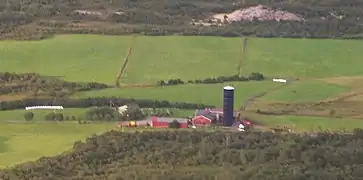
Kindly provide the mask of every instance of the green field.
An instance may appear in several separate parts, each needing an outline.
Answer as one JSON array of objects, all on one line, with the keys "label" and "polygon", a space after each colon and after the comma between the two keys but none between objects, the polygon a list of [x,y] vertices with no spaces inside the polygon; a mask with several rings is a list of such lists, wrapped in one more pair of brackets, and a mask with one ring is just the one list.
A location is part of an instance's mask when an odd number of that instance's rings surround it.
[{"label": "green field", "polygon": [[[81,92],[74,94],[73,98],[80,98],[104,96],[111,96],[137,98],[163,100],[167,100],[175,102],[179,102],[202,103],[221,107],[223,103],[222,99],[223,87],[232,83],[226,83],[224,84],[197,85],[193,84],[174,86],[141,88],[128,88],[120,89],[114,88],[96,91]],[[262,99],[270,101],[302,102],[307,101],[315,101],[324,99],[348,91],[348,87],[325,83],[321,81],[314,81],[312,82],[297,82],[267,94]],[[262,92],[269,91],[281,85],[282,84],[266,81],[261,82],[235,82],[231,84],[235,87],[235,107],[237,108],[249,98]]]},{"label": "green field", "polygon": [[[363,41],[303,39],[278,39],[249,38],[248,49],[243,61],[243,74],[247,75],[253,72],[260,72],[269,78],[290,77],[300,78],[301,80],[269,93],[258,101],[291,103],[298,102],[315,102],[340,95],[352,90],[351,86],[330,84],[320,78],[359,76],[363,75],[362,61],[363,53]],[[37,41],[0,41],[0,72],[36,72],[42,75],[59,77],[69,81],[96,82],[114,84],[115,78],[133,38],[128,36],[74,35],[60,35],[47,40]],[[240,38],[204,37],[188,37],[172,36],[154,37],[140,36],[135,39],[135,46],[125,73],[122,79],[122,83],[131,84],[154,84],[159,80],[167,80],[173,78],[188,80],[202,79],[214,76],[226,76],[236,74],[236,66],[241,57],[242,42]],[[25,124],[23,118],[25,110],[0,111],[0,168],[18,163],[36,159],[41,156],[50,156],[70,149],[74,141],[81,140],[94,133],[99,133],[113,128],[115,123],[93,124],[81,125],[71,121],[58,124],[40,123],[48,111],[32,111],[36,114],[34,123]],[[162,100],[177,102],[202,103],[222,107],[222,87],[231,84],[235,87],[235,108],[239,108],[243,102],[255,95],[274,89],[282,84],[267,80],[259,82],[236,82],[220,84],[193,84],[161,87],[109,89],[76,93],[71,98],[79,98],[103,96],[114,96],[128,98],[136,98]],[[357,127],[363,127],[363,120],[294,116],[264,116],[256,115],[255,119],[266,126],[272,127],[278,124],[283,125],[295,126],[295,131],[307,131],[318,128],[338,130],[342,129],[351,130]],[[86,109],[66,108],[63,113],[67,116],[83,116]],[[176,112],[175,117],[185,117],[193,114],[194,110],[181,110]],[[8,123],[8,121],[16,121],[19,123]]]},{"label": "green field", "polygon": [[[73,35],[61,35],[50,39],[39,41],[0,41],[0,71],[25,72],[36,72],[50,76],[58,76],[73,81],[94,81],[112,84],[117,73],[132,39],[130,36]],[[176,36],[154,37],[140,36],[136,38],[134,49],[123,80],[127,83],[154,83],[159,80],[172,78],[191,79],[222,75],[230,75],[236,73],[236,65],[240,58],[240,50],[242,46],[240,38],[204,37],[182,37]],[[363,56],[361,49],[363,41],[333,40],[289,39],[277,39],[249,38],[249,47],[243,65],[244,74],[252,72],[261,72],[269,77],[307,77],[311,78],[322,77],[359,75],[363,74],[361,57]]]},{"label": "green field", "polygon": [[103,124],[81,124],[83,125],[75,124],[0,124],[0,130],[1,134],[0,139],[0,168],[31,160],[34,160],[42,156],[52,156],[71,149],[75,141],[82,140],[91,135],[97,133],[101,133],[114,128],[115,123]]},{"label": "green field", "polygon": [[[79,108],[67,108],[63,110],[30,110],[30,112],[33,112],[34,114],[34,120],[39,121],[45,120],[45,115],[52,112],[63,113],[65,117],[66,116],[70,116],[68,117],[74,116],[78,118],[79,116],[84,117],[84,115],[87,109]],[[27,111],[23,109],[18,109],[20,110],[12,110],[4,111],[0,111],[0,123],[3,121],[15,121],[24,120],[24,114],[29,111]]]},{"label": "green field", "polygon": [[292,83],[292,84],[285,87],[276,91],[271,92],[267,94],[261,100],[273,101],[296,102],[306,102],[317,101],[338,95],[339,94],[350,91],[350,87],[333,84],[330,84],[322,81],[316,80],[304,80],[306,81]]},{"label": "green field", "polygon": [[269,127],[283,126],[287,126],[291,128],[297,132],[308,132],[313,131],[318,132],[320,128],[322,130],[345,131],[351,131],[356,128],[363,128],[363,121],[355,119],[340,119],[334,118],[318,117],[296,116],[259,116],[255,119],[260,123],[264,123],[263,124]]}]

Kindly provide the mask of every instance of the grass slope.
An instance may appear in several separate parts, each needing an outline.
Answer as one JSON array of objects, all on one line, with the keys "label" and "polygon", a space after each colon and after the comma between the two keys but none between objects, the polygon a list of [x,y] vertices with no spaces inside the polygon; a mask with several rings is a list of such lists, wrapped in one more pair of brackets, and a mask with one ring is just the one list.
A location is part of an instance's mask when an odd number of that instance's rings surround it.
[{"label": "grass slope", "polygon": [[283,88],[276,91],[271,92],[267,94],[260,100],[275,101],[281,101],[294,103],[295,102],[306,102],[317,101],[331,97],[349,91],[350,89],[349,87],[340,85],[325,83],[324,81],[312,80],[305,80],[307,81],[295,82],[290,84]]},{"label": "grass slope", "polygon": [[284,126],[285,125],[294,129],[294,131],[301,132],[311,132],[312,130],[317,131],[319,130],[319,126],[323,130],[329,130],[340,131],[345,130],[350,132],[354,129],[363,127],[363,121],[359,119],[343,119],[331,118],[317,117],[295,116],[263,116],[259,115],[256,119],[258,122],[262,123],[268,127]]},{"label": "grass slope", "polygon": [[[0,41],[0,71],[27,72],[38,72],[45,75],[60,76],[73,81],[94,81],[112,84],[132,39],[130,36],[71,35],[62,35],[42,41]],[[203,78],[218,75],[227,75],[232,74],[236,71],[235,67],[239,59],[242,42],[239,38],[205,37],[181,37],[175,36],[153,37],[140,36],[136,38],[134,50],[123,80],[128,83],[154,83],[158,80],[173,78],[190,79]],[[274,76],[317,77],[343,76],[359,75],[363,74],[361,57],[363,56],[361,49],[363,41],[294,39],[272,39],[250,38],[247,54],[243,63],[244,73],[261,72],[270,77]]]},{"label": "grass slope", "polygon": [[[18,110],[14,110],[0,111],[0,122],[3,121],[15,121],[24,120],[24,114],[28,111],[21,109]],[[53,112],[56,112],[63,113],[65,117],[66,116],[70,116],[69,117],[73,116],[78,117],[83,117],[87,109],[85,108],[67,108],[63,110],[57,110]],[[52,110],[34,110],[30,112],[33,112],[34,114],[34,120],[45,120],[45,115],[54,111]]]},{"label": "grass slope", "polygon": [[[112,89],[108,89],[97,91],[82,92],[74,94],[73,98],[79,98],[103,96],[114,96],[134,98],[139,98],[174,101],[182,102],[201,103],[219,106],[223,106],[223,87],[228,84],[221,84],[199,85],[190,84],[190,85],[171,86],[161,87],[138,88]],[[312,101],[325,99],[325,98],[339,94],[348,90],[345,86],[334,85],[318,81],[314,82],[297,82],[275,91],[272,91],[262,98],[263,100],[280,101],[290,101],[294,102],[303,101]],[[264,82],[237,82],[233,83],[235,90],[235,107],[237,108],[241,106],[241,104],[249,98],[262,92],[273,90],[276,87],[281,86],[281,84],[272,82],[262,81]]]},{"label": "grass slope", "polygon": [[115,126],[113,122],[108,124],[88,124],[84,125],[74,124],[0,124],[0,130],[1,134],[0,141],[0,168],[31,160],[34,160],[42,156],[51,156],[68,150],[72,147],[74,142],[78,140],[83,140],[87,137],[95,133],[101,133],[111,129]]},{"label": "grass slope", "polygon": [[[228,84],[212,84],[204,85],[188,84],[188,85],[156,87],[142,88],[108,89],[97,91],[91,91],[78,93],[73,96],[75,98],[95,97],[100,96],[116,96],[134,98],[140,98],[162,100],[168,100],[174,102],[182,102],[201,103],[219,106],[222,106],[223,100],[223,87]],[[237,82],[232,84],[235,86],[235,107],[238,108],[244,100],[254,95],[264,91],[269,88],[273,89],[275,87],[279,85],[279,84],[271,82],[253,82],[245,83],[241,82],[237,83]]]}]

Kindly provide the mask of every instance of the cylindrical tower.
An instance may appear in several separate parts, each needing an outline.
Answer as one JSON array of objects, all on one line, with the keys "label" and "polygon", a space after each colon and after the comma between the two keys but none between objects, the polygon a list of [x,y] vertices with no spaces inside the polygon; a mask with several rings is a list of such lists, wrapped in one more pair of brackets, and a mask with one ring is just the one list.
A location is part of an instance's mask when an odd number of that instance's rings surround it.
[{"label": "cylindrical tower", "polygon": [[229,86],[225,86],[227,87],[224,87],[224,98],[223,105],[223,125],[226,126],[232,126],[234,122],[234,87]]}]

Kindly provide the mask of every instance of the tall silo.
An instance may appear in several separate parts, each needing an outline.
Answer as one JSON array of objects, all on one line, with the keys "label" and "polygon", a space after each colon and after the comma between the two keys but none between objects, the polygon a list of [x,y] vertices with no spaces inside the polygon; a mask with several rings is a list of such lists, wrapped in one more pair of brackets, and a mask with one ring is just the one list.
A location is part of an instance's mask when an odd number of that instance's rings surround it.
[{"label": "tall silo", "polygon": [[230,86],[225,86],[227,87],[224,87],[224,98],[223,105],[223,125],[226,126],[232,126],[234,122],[234,115],[233,117],[234,111],[234,87]]}]

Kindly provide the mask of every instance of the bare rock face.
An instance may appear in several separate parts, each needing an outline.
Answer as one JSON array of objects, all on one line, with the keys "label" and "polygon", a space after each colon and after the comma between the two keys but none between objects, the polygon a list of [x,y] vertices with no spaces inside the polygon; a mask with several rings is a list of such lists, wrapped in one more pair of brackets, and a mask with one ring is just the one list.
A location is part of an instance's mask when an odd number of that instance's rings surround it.
[{"label": "bare rock face", "polygon": [[300,16],[286,11],[276,10],[273,9],[262,5],[258,5],[258,6],[251,7],[239,10],[237,10],[229,14],[217,14],[213,15],[212,19],[230,22],[235,22],[247,20],[249,21],[256,20],[263,21],[270,20],[274,20],[278,21],[282,20],[289,21],[304,21],[304,19]]}]

